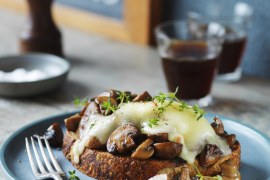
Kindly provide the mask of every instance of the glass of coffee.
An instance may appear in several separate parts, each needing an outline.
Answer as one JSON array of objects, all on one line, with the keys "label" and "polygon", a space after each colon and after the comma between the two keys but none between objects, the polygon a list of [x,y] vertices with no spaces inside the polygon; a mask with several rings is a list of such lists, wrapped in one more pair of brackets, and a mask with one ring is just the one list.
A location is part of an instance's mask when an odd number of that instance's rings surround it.
[{"label": "glass of coffee", "polygon": [[251,10],[249,10],[247,5],[241,4],[237,4],[235,8],[235,14],[231,16],[213,15],[212,16],[208,15],[202,15],[198,13],[194,12],[190,12],[188,15],[189,23],[199,25],[203,27],[211,22],[216,22],[222,25],[225,29],[224,42],[222,46],[222,50],[218,67],[218,74],[217,79],[219,80],[231,82],[239,80],[241,77],[242,72],[240,67],[242,59],[243,54],[244,54],[247,41],[247,30],[250,24],[250,18],[252,14]]},{"label": "glass of coffee", "polygon": [[179,87],[177,94],[179,98],[187,101],[191,104],[197,104],[202,107],[209,106],[212,102],[212,96],[210,95],[212,83],[217,71],[217,67],[224,35],[224,27],[217,23],[210,23],[204,27],[191,24],[186,20],[179,21],[172,21],[163,23],[156,27],[155,31],[159,53],[161,57],[163,69],[169,91],[174,92],[177,87]]}]

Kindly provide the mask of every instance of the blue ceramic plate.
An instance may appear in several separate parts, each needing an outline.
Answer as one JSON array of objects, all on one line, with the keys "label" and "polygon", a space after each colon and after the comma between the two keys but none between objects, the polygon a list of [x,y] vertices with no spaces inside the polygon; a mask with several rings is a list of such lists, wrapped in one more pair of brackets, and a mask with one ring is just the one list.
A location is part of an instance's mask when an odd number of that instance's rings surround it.
[{"label": "blue ceramic plate", "polygon": [[[265,136],[256,131],[251,128],[232,120],[226,118],[222,118],[227,132],[236,134],[237,138],[240,142],[242,147],[242,155],[241,166],[240,170],[243,180],[265,180],[270,177],[270,140]],[[17,131],[10,137],[7,140],[3,145],[0,152],[1,164],[2,167],[6,173],[11,179],[23,179],[25,180],[34,179],[25,149],[25,142],[24,138],[29,137],[35,133],[43,131],[49,127],[53,122],[57,122],[61,123],[64,129],[63,119],[75,113],[68,113],[40,120],[30,124],[22,128]],[[71,171],[75,169],[71,164],[63,155],[61,150],[54,149],[54,152],[61,166],[68,176],[68,171]],[[86,176],[78,171],[76,171],[77,176],[81,179],[93,179]],[[213,119],[213,115],[206,115],[209,120]]]}]

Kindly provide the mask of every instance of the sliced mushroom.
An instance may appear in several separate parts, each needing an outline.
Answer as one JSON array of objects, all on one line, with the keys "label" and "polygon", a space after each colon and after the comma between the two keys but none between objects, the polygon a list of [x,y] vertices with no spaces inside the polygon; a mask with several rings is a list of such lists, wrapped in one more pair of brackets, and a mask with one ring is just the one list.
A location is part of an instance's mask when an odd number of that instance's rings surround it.
[{"label": "sliced mushroom", "polygon": [[225,134],[221,136],[226,139],[227,144],[231,147],[235,144],[236,140],[236,136],[237,135],[233,134],[228,135],[230,134]]},{"label": "sliced mushroom", "polygon": [[131,101],[133,101],[137,96],[137,94],[131,94]]},{"label": "sliced mushroom", "polygon": [[217,135],[221,136],[221,137],[225,138],[226,141],[229,146],[232,147],[233,145],[236,141],[236,136],[233,134],[228,134],[226,133],[228,132],[224,131],[224,127],[223,123],[220,118],[216,117],[214,117],[214,121],[216,122],[211,123],[211,124]]},{"label": "sliced mushroom", "polygon": [[50,145],[57,147],[61,147],[63,142],[63,134],[60,124],[56,123],[53,123],[46,131],[44,135],[45,135],[45,138],[49,141]]},{"label": "sliced mushroom", "polygon": [[116,99],[120,94],[122,92],[117,90],[111,89],[109,90],[108,90],[98,95],[99,96],[103,96],[115,98]]},{"label": "sliced mushroom", "polygon": [[83,133],[85,128],[88,123],[90,119],[91,118],[87,118],[92,114],[100,113],[100,110],[98,104],[93,101],[91,101],[88,106],[86,110],[85,111],[84,115],[82,116],[81,120],[77,129],[78,129],[77,131],[81,136],[81,133]]},{"label": "sliced mushroom", "polygon": [[86,112],[87,110],[88,114],[95,114],[100,113],[100,111],[99,107],[97,103],[93,101],[91,101],[88,106]]},{"label": "sliced mushroom", "polygon": [[105,109],[103,106],[103,103],[106,102],[110,102],[111,106],[117,107],[118,104],[116,99],[111,97],[102,96],[98,96],[95,100],[96,103],[99,104],[99,108],[101,113],[102,114],[106,116],[107,115],[109,115],[113,112],[109,109]]},{"label": "sliced mushroom", "polygon": [[150,94],[146,91],[144,92],[143,93],[136,96],[132,101],[135,102],[149,101],[153,99],[152,98]]},{"label": "sliced mushroom", "polygon": [[216,163],[220,158],[222,154],[222,153],[219,148],[218,146],[210,144],[207,144],[204,149],[199,156],[199,160],[200,164],[204,167],[208,167]]},{"label": "sliced mushroom", "polygon": [[104,101],[108,101],[109,98],[113,99],[113,102],[114,100],[116,104],[116,100],[118,96],[118,94],[116,90],[108,90],[110,91],[106,91],[104,92],[99,95],[94,99],[97,104],[100,104],[104,102]]},{"label": "sliced mushroom", "polygon": [[77,129],[81,120],[82,116],[81,116],[78,114],[75,115],[65,119],[65,121],[64,119],[65,125],[68,131],[76,132]]},{"label": "sliced mushroom", "polygon": [[168,138],[168,133],[158,133],[156,134],[149,134],[148,137],[152,139],[155,143],[168,142],[169,141]]},{"label": "sliced mushroom", "polygon": [[117,105],[117,102],[115,98],[103,96],[98,96],[95,100],[96,103],[100,105],[101,105],[105,102],[111,101],[109,102],[113,105]]},{"label": "sliced mushroom", "polygon": [[61,127],[58,123],[53,123],[44,133],[38,134],[34,134],[34,138],[37,138],[37,136],[42,136],[47,139],[50,145],[54,147],[61,147],[63,143],[63,133]]},{"label": "sliced mushroom", "polygon": [[126,124],[116,129],[109,137],[107,143],[107,148],[108,152],[113,153],[118,153],[123,154],[128,153],[135,149],[137,147],[136,140],[141,134],[139,130],[132,124],[128,123],[130,124]]},{"label": "sliced mushroom", "polygon": [[140,144],[132,154],[131,157],[137,159],[147,159],[151,157],[154,153],[154,150],[152,146],[151,146],[153,142],[153,140],[149,138],[147,139],[141,144]]},{"label": "sliced mushroom", "polygon": [[94,101],[90,101],[83,111],[83,114],[81,111],[80,116],[85,116],[83,117],[87,116],[87,117],[91,115],[91,114],[95,114],[100,113],[100,109],[98,104]]},{"label": "sliced mushroom", "polygon": [[99,97],[111,97],[111,92],[110,91],[107,91],[103,92],[96,97],[96,98]]},{"label": "sliced mushroom", "polygon": [[101,97],[111,97],[116,99],[119,95],[120,93],[120,91],[112,89],[111,89],[109,90],[108,90],[104,92],[103,92],[96,97],[96,98]]},{"label": "sliced mushroom", "polygon": [[126,95],[120,98],[119,98],[122,93],[121,91],[110,89],[112,90],[106,91],[104,92],[99,95],[93,99],[91,100],[93,101],[97,104],[99,105],[99,112],[104,115],[109,115],[113,112],[112,111],[104,108],[103,105],[104,102],[110,102],[112,106],[118,107],[117,106],[122,102],[127,102],[132,100],[133,98],[131,92],[127,91],[124,92],[125,94]]},{"label": "sliced mushroom", "polygon": [[173,142],[163,142],[161,143],[157,143],[153,144],[155,152],[154,156],[161,159],[173,159],[179,156],[182,150],[182,144],[177,143]]},{"label": "sliced mushroom", "polygon": [[85,113],[86,109],[87,109],[90,102],[87,102],[84,107],[79,114],[81,116],[83,116]]},{"label": "sliced mushroom", "polygon": [[223,123],[220,118],[216,117],[214,117],[214,121],[215,122],[211,123],[211,125],[215,131],[217,135],[221,135],[224,134],[224,127]]}]

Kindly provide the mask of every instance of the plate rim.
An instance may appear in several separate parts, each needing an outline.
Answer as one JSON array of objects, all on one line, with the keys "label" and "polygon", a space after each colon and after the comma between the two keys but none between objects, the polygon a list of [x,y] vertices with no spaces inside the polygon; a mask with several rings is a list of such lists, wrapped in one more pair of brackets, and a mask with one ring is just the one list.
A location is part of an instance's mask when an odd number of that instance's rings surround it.
[{"label": "plate rim", "polygon": [[[2,167],[3,171],[9,178],[14,179],[16,178],[12,172],[11,172],[6,163],[4,160],[4,154],[7,147],[10,142],[20,133],[26,129],[32,126],[34,126],[40,123],[63,116],[67,116],[72,115],[76,113],[81,112],[77,110],[76,111],[66,112],[42,118],[27,124],[18,129],[12,134],[8,137],[0,147],[0,166]],[[270,146],[270,137],[269,137],[264,133],[254,128],[249,125],[242,122],[238,120],[224,116],[211,113],[207,113],[205,116],[207,120],[209,120],[208,117],[213,117],[217,116],[221,118],[221,119],[226,121],[230,121],[234,123],[239,124],[250,129],[260,136],[264,139],[265,139],[268,144],[269,148]]]},{"label": "plate rim", "polygon": [[6,162],[4,160],[5,157],[4,156],[5,151],[8,145],[14,138],[15,137],[20,133],[26,129],[32,126],[34,126],[42,122],[47,121],[54,118],[58,118],[58,117],[71,115],[80,112],[78,111],[73,111],[71,112],[67,112],[59,114],[56,114],[48,117],[42,118],[27,124],[18,129],[6,139],[4,143],[1,145],[0,150],[0,164],[3,170],[9,178],[13,179],[16,178],[13,173],[12,173],[8,167]]}]

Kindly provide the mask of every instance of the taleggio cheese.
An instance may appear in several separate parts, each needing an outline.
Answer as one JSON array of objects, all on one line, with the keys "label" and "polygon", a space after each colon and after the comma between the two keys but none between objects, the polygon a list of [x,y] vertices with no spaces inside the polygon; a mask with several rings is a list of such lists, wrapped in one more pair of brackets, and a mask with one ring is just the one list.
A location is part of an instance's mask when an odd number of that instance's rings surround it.
[{"label": "taleggio cheese", "polygon": [[[212,127],[207,120],[203,117],[198,120],[196,114],[191,110],[178,111],[179,103],[174,102],[169,106],[165,108],[165,111],[158,116],[157,108],[158,108],[160,104],[155,102],[130,102],[121,104],[118,110],[114,113],[108,116],[104,116],[100,114],[91,114],[83,117],[86,124],[84,130],[80,135],[80,137],[74,144],[72,148],[74,162],[79,164],[79,157],[83,152],[90,137],[96,137],[102,144],[106,144],[107,140],[112,132],[117,128],[128,123],[133,123],[144,134],[168,133],[169,141],[176,142],[183,144],[182,152],[178,155],[180,157],[192,165],[196,157],[202,151],[206,144],[214,144],[219,147],[224,156],[230,154],[231,151],[226,141],[217,135]],[[149,120],[158,117],[157,125],[149,126]]]}]

